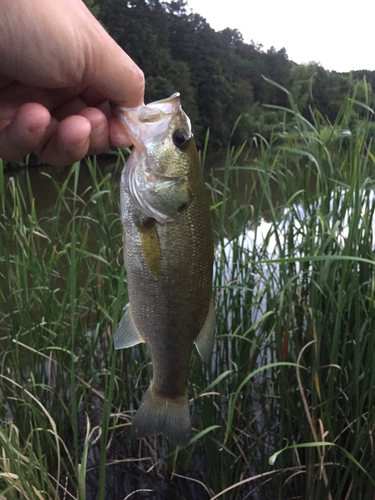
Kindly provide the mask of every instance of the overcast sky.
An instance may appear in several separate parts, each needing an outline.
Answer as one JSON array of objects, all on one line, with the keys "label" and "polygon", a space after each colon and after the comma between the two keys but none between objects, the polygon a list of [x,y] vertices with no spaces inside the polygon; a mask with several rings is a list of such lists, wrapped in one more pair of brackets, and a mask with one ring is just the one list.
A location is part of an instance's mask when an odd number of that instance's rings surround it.
[{"label": "overcast sky", "polygon": [[222,0],[188,0],[188,8],[201,15],[217,31],[227,28],[238,29],[242,34],[247,44],[252,40],[263,45],[263,51],[273,46],[278,50],[285,46],[289,58],[297,63],[319,62],[326,70],[345,71],[362,69],[375,70],[375,0],[363,0],[355,2],[346,0],[316,0],[312,1],[300,0],[230,0],[226,2]]}]

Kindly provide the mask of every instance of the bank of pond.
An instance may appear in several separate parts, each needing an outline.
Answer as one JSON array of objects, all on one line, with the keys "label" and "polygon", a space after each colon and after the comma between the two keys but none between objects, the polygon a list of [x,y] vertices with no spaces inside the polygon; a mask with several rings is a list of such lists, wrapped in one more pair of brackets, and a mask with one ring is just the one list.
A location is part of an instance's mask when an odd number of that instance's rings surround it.
[{"label": "bank of pond", "polygon": [[66,169],[39,168],[12,172],[0,170],[0,451],[0,497],[8,499],[116,499],[120,498],[183,499],[310,499],[375,498],[374,427],[375,342],[374,203],[374,158],[368,145],[366,131],[361,131],[345,145],[311,131],[301,117],[296,133],[280,147],[260,139],[247,155],[245,149],[227,149],[223,165],[218,170],[206,165],[206,178],[215,234],[214,290],[217,322],[217,332],[212,359],[205,364],[192,352],[188,379],[193,430],[192,443],[181,449],[158,437],[135,440],[130,437],[131,421],[153,374],[146,345],[115,352],[112,337],[127,302],[126,277],[123,263],[118,182],[123,160],[102,166],[93,159]]}]

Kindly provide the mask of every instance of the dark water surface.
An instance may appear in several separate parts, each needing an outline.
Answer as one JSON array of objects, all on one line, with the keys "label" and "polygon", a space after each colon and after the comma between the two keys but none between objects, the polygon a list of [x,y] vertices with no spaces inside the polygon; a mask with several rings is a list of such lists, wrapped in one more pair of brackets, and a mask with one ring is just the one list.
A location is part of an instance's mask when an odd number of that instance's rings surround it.
[{"label": "dark water surface", "polygon": [[[160,462],[159,471],[155,470],[155,474],[148,474],[151,463],[129,462],[124,461],[123,457],[134,457],[133,443],[128,440],[111,447],[110,456],[107,457],[106,500],[122,500],[130,491],[135,493],[129,497],[136,499],[140,498],[173,500],[177,498],[199,500],[210,498],[209,494],[198,482],[166,474],[167,467],[165,463]],[[10,168],[5,170],[5,185],[13,177],[19,184],[27,200],[29,196],[28,177],[30,184],[38,219],[45,217],[52,218],[58,192],[53,181],[60,185],[66,181],[70,167],[53,167],[44,165],[25,168]],[[252,189],[251,204],[258,204],[257,197],[262,188],[256,173],[248,169],[237,169],[230,171],[230,184],[234,194],[240,203],[249,200],[249,190]],[[227,154],[227,150],[216,150],[208,153],[205,168],[205,178],[207,183],[219,190],[225,182],[226,176],[224,169]],[[90,449],[88,457],[87,491],[86,500],[93,500],[97,497],[99,472],[98,467],[100,459],[99,447],[94,446]],[[114,158],[98,161],[98,167],[104,175],[111,173],[111,182],[115,195],[119,197],[119,188],[122,164]],[[88,199],[92,182],[90,171],[83,160],[80,169],[77,193]],[[196,452],[190,462],[192,471],[203,470],[202,454]],[[273,203],[277,205],[278,189],[276,180],[271,186],[273,197]],[[253,168],[257,165],[248,157],[244,163]],[[73,175],[68,184],[73,189]],[[298,184],[297,174],[294,181]],[[67,209],[66,216],[71,217]],[[96,242],[92,242],[94,251]],[[259,498],[253,494],[252,499]]]},{"label": "dark water surface", "polygon": [[[4,168],[5,186],[11,177],[17,180],[26,198],[28,198],[28,192],[27,173],[29,177],[38,217],[48,217],[52,215],[57,196],[53,181],[60,185],[66,181],[70,167],[57,167],[46,165],[37,165],[39,166]],[[257,164],[256,157],[259,157],[259,151],[254,149],[242,154],[236,163],[238,166],[229,171],[229,186],[239,203],[249,202],[249,190],[252,194],[250,200],[251,204],[256,205],[261,195],[262,187],[256,169],[261,166]],[[204,175],[207,185],[221,185],[225,180],[225,168],[228,150],[224,149],[209,150],[205,160]],[[121,174],[123,167],[123,162],[116,157],[111,158],[98,159],[97,164],[103,175],[111,174],[114,193],[119,195],[119,187]],[[80,166],[79,180],[77,194],[82,195],[92,184],[92,178],[89,170],[83,160]],[[276,179],[270,185],[274,206],[282,202]],[[291,165],[290,172],[291,182],[295,184],[296,190],[301,188],[299,180],[299,172]],[[312,177],[309,189],[313,189],[314,181]],[[68,186],[73,187],[73,177]]]}]

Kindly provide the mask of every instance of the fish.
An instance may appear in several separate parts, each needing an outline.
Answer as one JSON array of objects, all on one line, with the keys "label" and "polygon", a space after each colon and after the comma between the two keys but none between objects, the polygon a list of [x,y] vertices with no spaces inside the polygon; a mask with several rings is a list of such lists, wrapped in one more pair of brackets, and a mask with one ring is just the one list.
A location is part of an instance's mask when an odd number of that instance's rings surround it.
[{"label": "fish", "polygon": [[213,234],[209,204],[201,166],[188,117],[181,108],[179,93],[175,93],[171,97],[134,108],[118,107],[117,114],[133,143],[132,151],[121,175],[120,195],[126,275],[129,301],[114,336],[115,349],[129,348],[143,342],[147,344],[151,355],[153,370],[152,380],[132,421],[132,434],[139,438],[160,434],[176,446],[187,446],[191,439],[191,425],[187,384],[187,373],[193,343],[204,362],[208,360],[212,352],[216,325],[212,282],[214,251]]}]

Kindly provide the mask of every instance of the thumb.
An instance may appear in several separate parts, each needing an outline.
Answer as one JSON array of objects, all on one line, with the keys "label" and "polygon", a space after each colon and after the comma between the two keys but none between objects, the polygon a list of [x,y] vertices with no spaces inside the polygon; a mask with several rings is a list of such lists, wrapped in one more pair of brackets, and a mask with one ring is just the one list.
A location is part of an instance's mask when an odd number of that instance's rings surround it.
[{"label": "thumb", "polygon": [[135,63],[111,37],[98,22],[96,27],[98,32],[95,38],[98,42],[95,47],[91,47],[91,60],[93,65],[92,72],[92,79],[86,83],[93,91],[101,95],[103,99],[107,99],[116,104],[128,107],[135,107],[143,104],[145,80],[143,72]]}]

